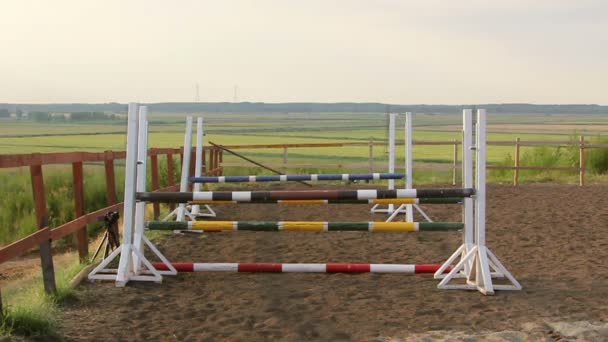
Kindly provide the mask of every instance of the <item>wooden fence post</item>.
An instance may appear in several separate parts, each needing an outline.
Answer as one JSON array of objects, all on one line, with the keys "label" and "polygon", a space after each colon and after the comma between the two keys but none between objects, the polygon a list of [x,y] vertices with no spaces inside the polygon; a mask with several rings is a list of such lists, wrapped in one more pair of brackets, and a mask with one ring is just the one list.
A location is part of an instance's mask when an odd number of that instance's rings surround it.
[{"label": "wooden fence post", "polygon": [[287,146],[284,146],[283,149],[283,173],[286,174],[287,174],[288,164],[288,150]]},{"label": "wooden fence post", "polygon": [[[152,149],[150,154],[151,164],[151,185],[152,191],[158,190],[160,188],[159,181],[158,158],[158,154]],[[158,202],[153,202],[154,220],[158,220],[160,216],[160,206]]]},{"label": "wooden fence post", "polygon": [[[45,191],[42,170],[41,161],[38,164],[30,166],[32,189],[35,207],[35,211],[38,229],[44,229],[48,224]],[[51,239],[43,241],[40,245],[40,252],[42,273],[45,292],[48,294],[56,294],[56,288],[53,261],[52,258]],[[40,161],[40,154],[36,152],[35,158]]]},{"label": "wooden fence post", "polygon": [[519,176],[520,156],[520,139],[518,136],[515,141],[515,152],[514,165],[513,182],[514,186],[518,186],[519,182]]},{"label": "wooden fence post", "polygon": [[183,152],[184,146],[180,146],[179,149],[180,153],[179,151],[180,161],[179,160],[180,169],[180,175],[181,173],[181,165],[183,165],[183,160],[184,156]]},{"label": "wooden fence post", "polygon": [[210,151],[210,157],[209,155],[210,161],[209,173],[211,176],[215,175],[215,155],[218,149],[214,148]]},{"label": "wooden fence post", "polygon": [[114,156],[112,151],[104,151],[105,157],[104,163],[105,169],[106,186],[106,190],[107,204],[112,205],[118,203],[117,200],[115,180],[114,163]]},{"label": "wooden fence post", "polygon": [[[195,176],[196,156],[196,150],[193,148],[191,148],[190,155],[189,173],[189,177],[193,177]],[[189,181],[188,184],[189,184],[187,188],[192,189],[192,185]]]},{"label": "wooden fence post", "polygon": [[374,171],[374,156],[373,152],[374,146],[374,142],[373,138],[370,138],[369,143],[369,173],[373,173]]},{"label": "wooden fence post", "polygon": [[[75,210],[75,217],[77,218],[85,215],[83,168],[83,162],[75,162],[72,164],[73,182],[73,191]],[[88,254],[87,227],[85,223],[76,233],[77,246],[80,262],[86,262]]]},{"label": "wooden fence post", "polygon": [[214,176],[218,176],[219,174],[218,170],[219,164],[219,150],[220,149],[216,148],[214,150],[214,163],[213,161],[214,169],[213,174]]},{"label": "wooden fence post", "polygon": [[[171,152],[170,152],[166,154],[167,166],[167,178],[168,186],[171,186],[175,184],[174,166],[173,161],[173,156]],[[168,205],[171,211],[175,209],[175,204],[172,203]]]},{"label": "wooden fence post", "polygon": [[209,176],[212,176],[213,174],[214,167],[213,163],[215,150],[216,148],[214,147],[209,150],[209,160],[207,168],[207,172]]},{"label": "wooden fence post", "polygon": [[219,169],[219,176],[223,176],[224,175],[223,158],[223,150],[220,149],[218,152],[219,152],[219,161],[218,165]]},{"label": "wooden fence post", "polygon": [[580,186],[584,186],[585,169],[585,155],[584,151],[585,149],[584,145],[585,141],[584,140],[584,136],[580,135],[579,156],[579,184]]},{"label": "wooden fence post", "polygon": [[202,153],[202,168],[201,173],[202,175],[206,175],[207,169],[206,155],[207,149],[208,151],[207,147],[203,146]]},{"label": "wooden fence post", "polygon": [[453,139],[454,143],[453,148],[453,166],[452,171],[453,169],[453,174],[452,185],[456,185],[457,181],[457,174],[458,154],[458,147],[457,140],[455,139]]}]

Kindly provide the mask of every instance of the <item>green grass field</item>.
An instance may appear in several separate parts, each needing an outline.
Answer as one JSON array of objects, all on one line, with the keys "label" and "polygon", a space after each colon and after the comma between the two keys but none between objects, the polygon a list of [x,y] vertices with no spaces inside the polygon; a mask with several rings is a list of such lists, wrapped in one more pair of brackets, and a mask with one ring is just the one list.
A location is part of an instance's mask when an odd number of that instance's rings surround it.
[{"label": "green grass field", "polygon": [[[206,140],[226,145],[256,144],[337,142],[367,142],[371,138],[378,142],[385,141],[387,137],[386,114],[332,114],[304,113],[300,114],[205,114]],[[124,133],[126,129],[125,122],[68,124],[64,123],[49,123],[45,124],[12,120],[3,122],[0,126],[0,146],[5,154],[43,152],[123,150],[126,142]],[[590,136],[608,134],[608,120],[598,115],[578,116],[574,115],[506,114],[489,115],[488,140],[513,141],[517,136],[524,140],[568,140],[572,135],[584,134]],[[414,139],[424,141],[459,139],[460,115],[442,115],[420,114],[414,117]],[[152,114],[150,120],[150,146],[161,147],[173,147],[183,145],[184,114]],[[294,157],[319,156],[340,157],[367,156],[367,147],[360,147],[360,152],[348,148],[299,149],[292,151]],[[451,158],[452,147],[417,146],[414,151],[414,159],[444,161]],[[503,160],[506,153],[511,152],[512,148],[489,146],[488,156],[491,163]],[[397,135],[398,139],[403,137],[403,118],[399,118]],[[283,152],[267,150],[265,154],[277,155]],[[379,148],[377,152],[381,153],[385,148]]]}]

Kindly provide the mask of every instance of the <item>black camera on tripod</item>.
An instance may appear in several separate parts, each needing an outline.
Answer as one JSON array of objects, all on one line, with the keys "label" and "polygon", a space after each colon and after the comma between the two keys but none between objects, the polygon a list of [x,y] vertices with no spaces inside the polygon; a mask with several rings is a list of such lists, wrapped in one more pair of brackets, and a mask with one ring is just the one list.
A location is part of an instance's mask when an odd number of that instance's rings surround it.
[{"label": "black camera on tripod", "polygon": [[120,215],[118,211],[112,211],[107,213],[103,216],[103,220],[104,220],[107,226],[113,225],[117,223],[120,217]]}]

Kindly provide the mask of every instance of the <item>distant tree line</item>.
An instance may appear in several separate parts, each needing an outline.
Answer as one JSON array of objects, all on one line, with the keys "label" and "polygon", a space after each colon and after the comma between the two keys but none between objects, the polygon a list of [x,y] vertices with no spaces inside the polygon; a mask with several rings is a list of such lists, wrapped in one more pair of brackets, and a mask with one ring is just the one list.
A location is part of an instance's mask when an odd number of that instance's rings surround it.
[{"label": "distant tree line", "polygon": [[[34,111],[27,114],[27,119],[39,122],[78,122],[97,121],[101,121],[120,120],[122,116],[113,114],[109,114],[102,112],[83,112],[61,113],[52,113],[40,111]],[[23,112],[17,117],[25,119]]]}]

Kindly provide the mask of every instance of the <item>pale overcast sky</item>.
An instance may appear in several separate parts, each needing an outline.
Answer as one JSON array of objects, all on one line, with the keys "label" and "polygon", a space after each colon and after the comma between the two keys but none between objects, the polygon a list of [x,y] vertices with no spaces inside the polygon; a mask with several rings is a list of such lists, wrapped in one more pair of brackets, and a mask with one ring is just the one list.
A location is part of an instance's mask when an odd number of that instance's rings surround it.
[{"label": "pale overcast sky", "polygon": [[321,102],[338,101],[447,104],[523,102],[540,103],[591,103],[608,104],[608,1],[564,0],[422,0],[418,1],[394,0],[301,0],[216,0],[106,0],[102,1],[68,0],[1,0],[0,9],[0,102],[38,103],[57,102],[194,101],[195,85],[200,84],[200,101],[233,101],[233,86],[238,84],[238,100],[274,102],[306,101]]}]

